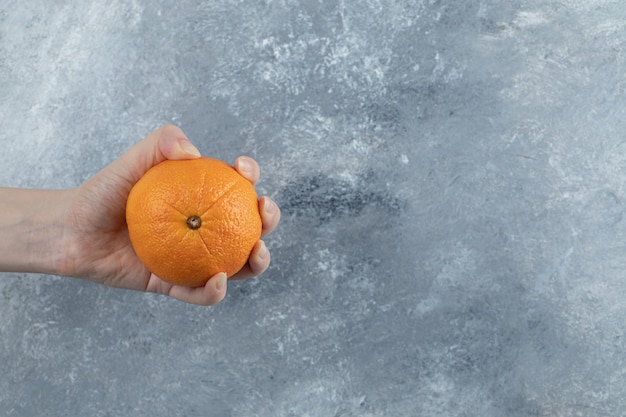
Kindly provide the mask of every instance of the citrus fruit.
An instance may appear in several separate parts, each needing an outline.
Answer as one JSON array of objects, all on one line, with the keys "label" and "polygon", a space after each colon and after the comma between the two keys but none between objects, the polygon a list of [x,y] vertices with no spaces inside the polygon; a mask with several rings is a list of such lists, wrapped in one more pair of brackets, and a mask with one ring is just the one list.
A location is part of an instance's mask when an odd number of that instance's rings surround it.
[{"label": "citrus fruit", "polygon": [[193,287],[202,286],[215,274],[225,272],[229,277],[238,272],[246,263],[253,247],[260,238],[262,225],[258,207],[258,197],[252,184],[227,163],[215,159],[203,157],[191,160],[165,161],[151,168],[131,189],[126,206],[126,218],[130,239],[136,254],[148,270],[169,283]]}]

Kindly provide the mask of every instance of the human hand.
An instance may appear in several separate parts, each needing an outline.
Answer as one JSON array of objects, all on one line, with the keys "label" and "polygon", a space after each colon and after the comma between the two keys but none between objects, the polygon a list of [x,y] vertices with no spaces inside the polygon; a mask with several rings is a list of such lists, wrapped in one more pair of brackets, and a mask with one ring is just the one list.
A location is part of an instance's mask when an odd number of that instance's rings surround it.
[{"label": "human hand", "polygon": [[[133,185],[153,166],[167,159],[177,160],[199,158],[200,154],[178,127],[167,125],[153,132],[130,149],[123,155],[78,188],[71,190],[69,225],[65,235],[67,251],[62,274],[83,278],[115,287],[159,293],[193,304],[212,305],[222,301],[226,292],[226,274],[219,274],[210,278],[204,287],[192,288],[169,284],[147,270],[136,256],[129,239],[125,218],[126,200]],[[248,262],[240,272],[229,279],[249,278],[261,274],[270,264],[270,253],[263,241],[259,240],[252,250]],[[280,221],[280,209],[268,196],[259,198],[259,209],[263,225],[262,237],[272,232]],[[239,157],[234,164],[235,169],[253,184],[258,181],[260,174],[259,165],[250,157]]]}]

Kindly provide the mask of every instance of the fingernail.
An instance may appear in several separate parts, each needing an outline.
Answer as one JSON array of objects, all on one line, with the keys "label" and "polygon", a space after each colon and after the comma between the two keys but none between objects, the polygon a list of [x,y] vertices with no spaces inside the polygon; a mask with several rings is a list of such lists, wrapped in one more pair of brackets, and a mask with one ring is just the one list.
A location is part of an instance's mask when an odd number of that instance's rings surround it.
[{"label": "fingernail", "polygon": [[253,169],[252,170],[252,165],[248,159],[243,157],[238,160],[238,168],[240,172],[247,174],[251,174]]},{"label": "fingernail", "polygon": [[216,279],[215,286],[216,290],[221,291],[223,290],[227,283],[227,277],[226,273],[220,273],[218,277]]},{"label": "fingernail", "polygon": [[200,151],[188,140],[186,139],[182,139],[179,141],[179,145],[183,152],[187,154],[195,156],[200,157],[201,155]]},{"label": "fingernail", "polygon": [[275,214],[277,210],[277,206],[271,199],[267,198],[265,198],[263,210],[269,215],[273,215]]},{"label": "fingernail", "polygon": [[269,251],[267,247],[263,241],[262,244],[257,253],[257,257],[258,255],[261,259],[265,260],[269,254]]}]

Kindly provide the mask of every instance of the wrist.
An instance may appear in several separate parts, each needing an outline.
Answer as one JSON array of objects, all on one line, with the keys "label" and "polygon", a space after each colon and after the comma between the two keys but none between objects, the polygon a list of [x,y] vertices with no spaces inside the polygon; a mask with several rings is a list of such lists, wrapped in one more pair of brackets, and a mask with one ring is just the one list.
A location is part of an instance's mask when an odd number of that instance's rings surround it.
[{"label": "wrist", "polygon": [[63,275],[66,268],[67,229],[65,220],[68,215],[67,206],[69,198],[68,191],[58,191],[2,188],[0,192],[0,233],[2,237],[0,241],[0,271],[43,273],[48,274]]}]

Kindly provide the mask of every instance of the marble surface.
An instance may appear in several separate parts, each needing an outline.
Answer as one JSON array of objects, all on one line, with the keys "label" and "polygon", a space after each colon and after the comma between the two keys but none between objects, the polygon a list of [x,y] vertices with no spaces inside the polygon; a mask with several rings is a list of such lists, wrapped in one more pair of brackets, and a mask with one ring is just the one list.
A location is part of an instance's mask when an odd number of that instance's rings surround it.
[{"label": "marble surface", "polygon": [[616,416],[626,410],[626,223],[623,218],[626,189],[626,3],[615,0],[370,0],[359,2],[316,0],[237,1],[145,0],[98,2],[30,0],[22,2],[0,1],[0,186],[68,188],[83,182],[156,127],[166,123],[179,124],[204,154],[230,161],[242,153],[256,157],[264,170],[258,192],[272,196],[283,208],[283,222],[267,242],[274,257],[269,271],[254,281],[231,283],[225,301],[212,308],[192,306],[159,296],[113,289],[70,278],[6,273],[0,275],[0,414],[4,416],[337,416]]}]

